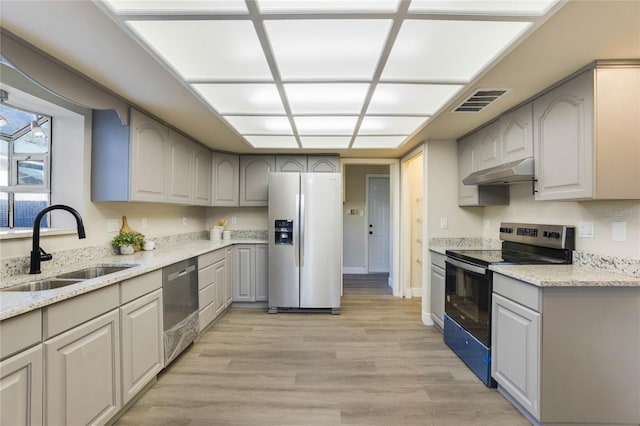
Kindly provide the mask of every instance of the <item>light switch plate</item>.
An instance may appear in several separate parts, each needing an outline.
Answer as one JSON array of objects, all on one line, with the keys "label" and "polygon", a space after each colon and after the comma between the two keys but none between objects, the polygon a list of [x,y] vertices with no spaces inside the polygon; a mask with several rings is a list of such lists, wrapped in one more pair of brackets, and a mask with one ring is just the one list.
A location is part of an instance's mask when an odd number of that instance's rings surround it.
[{"label": "light switch plate", "polygon": [[448,229],[448,219],[446,218],[440,218],[440,228],[443,229]]},{"label": "light switch plate", "polygon": [[143,230],[147,228],[147,219],[146,217],[142,217],[141,220],[141,229],[143,229]]},{"label": "light switch plate", "polygon": [[231,218],[231,223],[232,225],[236,225],[237,223],[237,217],[233,216]]},{"label": "light switch plate", "polygon": [[595,227],[593,222],[579,222],[578,227],[578,237],[585,238],[595,238]]}]

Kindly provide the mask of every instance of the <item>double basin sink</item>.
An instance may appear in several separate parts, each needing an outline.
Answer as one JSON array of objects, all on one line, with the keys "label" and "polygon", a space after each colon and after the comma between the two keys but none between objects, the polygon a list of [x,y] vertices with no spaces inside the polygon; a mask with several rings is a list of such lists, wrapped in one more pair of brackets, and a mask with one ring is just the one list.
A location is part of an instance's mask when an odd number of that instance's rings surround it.
[{"label": "double basin sink", "polygon": [[2,291],[40,291],[56,289],[87,280],[122,271],[138,265],[113,265],[111,266],[97,266],[85,268],[79,270],[66,273],[50,278],[9,287],[0,290]]}]

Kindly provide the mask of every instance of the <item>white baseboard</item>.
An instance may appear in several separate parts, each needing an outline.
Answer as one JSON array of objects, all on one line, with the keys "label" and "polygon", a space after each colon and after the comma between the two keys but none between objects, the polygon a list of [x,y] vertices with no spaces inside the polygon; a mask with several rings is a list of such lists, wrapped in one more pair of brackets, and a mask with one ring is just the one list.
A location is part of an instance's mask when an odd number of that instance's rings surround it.
[{"label": "white baseboard", "polygon": [[430,313],[428,312],[424,312],[423,310],[422,315],[422,321],[424,325],[429,326],[434,326],[434,323]]},{"label": "white baseboard", "polygon": [[412,298],[417,297],[421,298],[422,296],[422,288],[409,288],[404,290],[404,297],[407,298]]},{"label": "white baseboard", "polygon": [[368,272],[366,268],[364,267],[343,267],[343,274],[367,274]]}]

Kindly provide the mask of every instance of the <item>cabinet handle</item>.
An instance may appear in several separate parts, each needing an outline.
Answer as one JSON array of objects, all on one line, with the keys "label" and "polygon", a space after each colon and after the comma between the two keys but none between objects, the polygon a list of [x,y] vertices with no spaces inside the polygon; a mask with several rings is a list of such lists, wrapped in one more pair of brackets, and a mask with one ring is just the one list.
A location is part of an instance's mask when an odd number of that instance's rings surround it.
[{"label": "cabinet handle", "polygon": [[535,185],[538,180],[534,177],[532,179],[532,195],[535,195],[536,192],[538,192],[535,187]]}]

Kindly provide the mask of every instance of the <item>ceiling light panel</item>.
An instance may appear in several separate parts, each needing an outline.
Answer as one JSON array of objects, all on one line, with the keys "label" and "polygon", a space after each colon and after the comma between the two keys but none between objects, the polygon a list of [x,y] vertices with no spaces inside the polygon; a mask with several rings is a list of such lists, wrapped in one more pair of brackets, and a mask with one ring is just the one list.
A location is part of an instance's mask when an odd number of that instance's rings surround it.
[{"label": "ceiling light panel", "polygon": [[190,86],[201,95],[204,100],[220,114],[286,114],[276,86],[275,84],[194,84]]},{"label": "ceiling light panel", "polygon": [[227,14],[231,13],[244,14],[249,14],[244,0],[165,0],[161,1],[151,0],[102,0],[111,10],[117,13],[132,13],[153,14],[157,13],[168,14],[193,14],[206,13]]},{"label": "ceiling light panel", "polygon": [[367,113],[381,114],[408,114],[433,115],[444,105],[456,95],[464,86],[460,85],[414,84],[388,84],[380,83],[376,87],[368,108]]},{"label": "ceiling light panel", "polygon": [[348,12],[371,13],[392,13],[397,11],[400,0],[325,0],[321,1],[317,0],[256,0],[261,13],[330,13],[344,13]]},{"label": "ceiling light panel", "polygon": [[355,83],[351,84],[345,83],[321,83],[317,84],[284,84],[286,95],[293,114],[360,114],[365,97],[369,88],[369,84],[363,84]]},{"label": "ceiling light panel", "polygon": [[281,77],[284,81],[317,80],[370,80],[374,73],[391,26],[392,21],[384,19],[376,20],[342,20],[321,19],[317,20],[281,20],[265,21],[265,27]]},{"label": "ceiling light panel", "polygon": [[251,21],[233,20],[210,21],[204,20],[178,21],[127,21],[127,25],[185,80],[219,80],[223,79],[234,80],[254,80],[273,81],[272,76],[259,41]]},{"label": "ceiling light panel", "polygon": [[352,148],[361,149],[373,149],[396,148],[402,144],[408,136],[358,136],[354,141]]},{"label": "ceiling light panel", "polygon": [[294,148],[299,148],[295,136],[282,136],[260,135],[245,135],[244,137],[254,148],[271,149]]},{"label": "ceiling light panel", "polygon": [[229,124],[241,134],[253,134],[276,135],[293,135],[293,133],[288,118],[283,116],[247,116],[229,115],[223,117]]},{"label": "ceiling light panel", "polygon": [[350,136],[302,136],[300,138],[303,148],[326,149],[344,149],[348,148],[351,138]]},{"label": "ceiling light panel", "polygon": [[353,133],[358,117],[356,116],[337,116],[305,117],[294,117],[295,124],[299,135],[350,135]]},{"label": "ceiling light panel", "polygon": [[483,69],[531,26],[531,22],[476,21],[427,20],[405,20],[402,26],[380,79],[396,81],[401,80],[459,82],[469,82]]},{"label": "ceiling light panel", "polygon": [[384,116],[365,116],[361,124],[359,131],[359,135],[408,135],[412,133],[421,126],[428,120],[428,117],[406,117]]},{"label": "ceiling light panel", "polygon": [[471,0],[412,0],[408,10],[411,13],[427,13],[450,14],[477,15],[495,15],[540,16],[550,10],[558,1],[556,0],[527,0],[509,1],[501,0],[493,1]]}]

